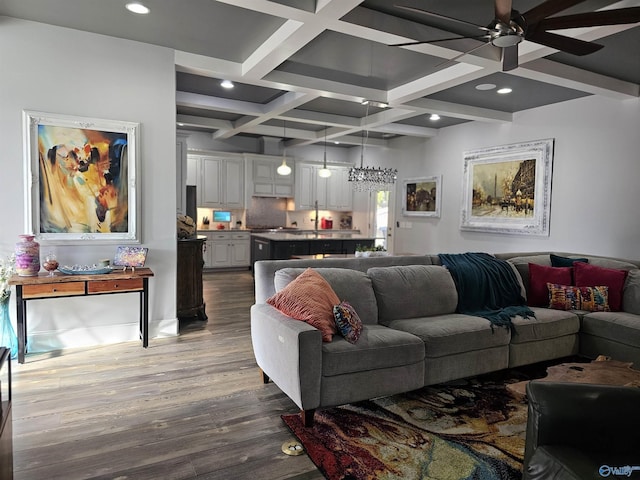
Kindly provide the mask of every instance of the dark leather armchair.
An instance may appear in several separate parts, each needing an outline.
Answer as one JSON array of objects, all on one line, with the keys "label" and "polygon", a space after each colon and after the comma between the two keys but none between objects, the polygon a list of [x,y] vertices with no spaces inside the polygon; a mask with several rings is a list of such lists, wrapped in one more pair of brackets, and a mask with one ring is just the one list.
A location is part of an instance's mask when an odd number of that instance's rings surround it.
[{"label": "dark leather armchair", "polygon": [[584,480],[610,478],[640,478],[640,388],[569,383],[541,382],[532,381],[527,385],[528,411],[523,480]]}]

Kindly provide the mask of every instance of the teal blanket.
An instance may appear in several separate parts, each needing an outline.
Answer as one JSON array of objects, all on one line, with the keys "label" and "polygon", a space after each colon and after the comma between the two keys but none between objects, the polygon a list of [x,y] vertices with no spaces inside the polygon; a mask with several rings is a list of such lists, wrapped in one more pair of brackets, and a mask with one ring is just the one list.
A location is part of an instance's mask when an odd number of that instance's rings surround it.
[{"label": "teal blanket", "polygon": [[482,317],[489,320],[492,326],[497,325],[512,328],[512,317],[519,316],[524,318],[535,317],[535,313],[526,306],[526,301],[521,294],[520,284],[511,266],[505,261],[484,253],[467,253],[463,254],[439,254],[440,261],[451,273],[458,292],[458,299],[457,312]]}]

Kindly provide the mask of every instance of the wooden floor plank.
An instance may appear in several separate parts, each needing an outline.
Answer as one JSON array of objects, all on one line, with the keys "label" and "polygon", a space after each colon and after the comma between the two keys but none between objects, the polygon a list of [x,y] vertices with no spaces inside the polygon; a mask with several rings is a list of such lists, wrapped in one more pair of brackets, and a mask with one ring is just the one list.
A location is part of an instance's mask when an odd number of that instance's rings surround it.
[{"label": "wooden floor plank", "polygon": [[297,408],[275,385],[262,383],[253,355],[250,338],[249,308],[253,301],[253,279],[249,271],[205,273],[204,292],[208,321],[181,325],[180,337],[152,339],[147,350],[135,342],[28,355],[25,365],[14,365],[13,390],[14,477],[18,480],[61,479],[175,480],[192,479],[278,479],[315,480],[323,478],[307,456],[289,457],[281,453],[281,445],[293,437],[280,418],[281,414],[296,412]]}]

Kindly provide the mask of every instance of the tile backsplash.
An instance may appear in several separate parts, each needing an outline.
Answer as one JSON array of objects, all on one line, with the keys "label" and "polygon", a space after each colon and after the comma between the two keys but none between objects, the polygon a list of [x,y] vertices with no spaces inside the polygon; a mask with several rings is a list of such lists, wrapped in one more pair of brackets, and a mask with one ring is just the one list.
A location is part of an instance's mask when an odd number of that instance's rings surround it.
[{"label": "tile backsplash", "polygon": [[250,205],[247,206],[246,213],[246,226],[286,226],[286,212],[287,200],[283,198],[252,197]]}]

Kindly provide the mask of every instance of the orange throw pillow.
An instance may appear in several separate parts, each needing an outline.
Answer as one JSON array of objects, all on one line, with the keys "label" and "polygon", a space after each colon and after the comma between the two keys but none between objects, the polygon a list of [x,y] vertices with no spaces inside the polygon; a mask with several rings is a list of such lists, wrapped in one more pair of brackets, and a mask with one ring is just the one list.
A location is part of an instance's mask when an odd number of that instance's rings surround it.
[{"label": "orange throw pillow", "polygon": [[279,292],[267,299],[267,303],[273,306],[286,315],[292,318],[303,321],[320,330],[323,342],[331,342],[333,337],[337,332],[333,311],[333,306],[339,304],[340,300],[328,282],[312,268],[306,270]]}]

